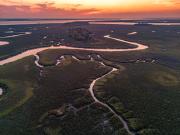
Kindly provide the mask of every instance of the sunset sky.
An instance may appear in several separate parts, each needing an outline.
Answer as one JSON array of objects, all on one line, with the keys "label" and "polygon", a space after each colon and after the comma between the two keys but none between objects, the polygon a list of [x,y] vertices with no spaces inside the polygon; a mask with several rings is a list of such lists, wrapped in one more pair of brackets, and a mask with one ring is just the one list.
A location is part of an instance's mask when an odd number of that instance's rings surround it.
[{"label": "sunset sky", "polygon": [[180,0],[0,0],[0,18],[90,18],[88,17],[95,18],[157,18],[161,17],[166,18],[175,18],[180,17]]}]

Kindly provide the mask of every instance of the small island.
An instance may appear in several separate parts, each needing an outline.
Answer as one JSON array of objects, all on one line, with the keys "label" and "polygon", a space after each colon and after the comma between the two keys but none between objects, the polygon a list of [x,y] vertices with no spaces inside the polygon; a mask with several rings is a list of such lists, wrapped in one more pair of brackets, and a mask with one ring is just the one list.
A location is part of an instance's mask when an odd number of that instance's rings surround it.
[{"label": "small island", "polygon": [[93,39],[93,34],[87,29],[80,27],[75,28],[69,29],[68,33],[70,38],[71,38],[77,41],[88,41]]}]

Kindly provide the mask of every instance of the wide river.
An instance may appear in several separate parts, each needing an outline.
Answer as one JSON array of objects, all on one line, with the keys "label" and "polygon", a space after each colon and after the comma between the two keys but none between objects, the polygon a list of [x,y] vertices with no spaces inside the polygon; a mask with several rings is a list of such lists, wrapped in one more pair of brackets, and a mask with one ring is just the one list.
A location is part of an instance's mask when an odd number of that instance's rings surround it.
[{"label": "wide river", "polygon": [[[102,24],[107,25],[135,25],[139,23],[133,22],[113,22],[109,21],[105,22],[92,21],[88,23],[93,24],[95,24],[104,25]],[[161,26],[180,26],[180,23],[171,23],[167,22],[155,23],[151,22],[153,23],[150,22],[148,23],[146,23],[150,25]]]},{"label": "wide river", "polygon": [[33,20],[25,21],[0,21],[0,25],[22,25],[37,24],[57,24],[68,23],[80,21],[93,21],[91,20],[75,20],[71,19],[73,20],[35,20],[31,21]]},{"label": "wide river", "polygon": [[[68,20],[35,20],[19,21],[6,21],[0,20],[0,25],[23,25],[38,24],[57,24],[68,23],[80,21],[81,22],[89,22],[91,24],[99,24],[103,25],[101,24],[120,25],[134,25],[138,23],[134,21],[135,22],[122,21],[116,22],[111,20],[109,21],[98,20],[84,19],[80,20],[70,19]],[[147,24],[162,26],[166,26],[177,25],[179,26],[180,24],[179,22],[175,23],[167,22],[147,22]]]},{"label": "wide river", "polygon": [[122,42],[136,46],[136,48],[126,49],[103,49],[87,48],[80,48],[76,47],[62,46],[55,46],[45,47],[33,49],[28,50],[16,55],[6,59],[0,61],[0,65],[3,65],[8,63],[13,62],[17,60],[21,59],[28,56],[35,55],[40,52],[48,49],[59,49],[74,50],[87,51],[104,52],[120,52],[137,51],[144,50],[148,48],[148,47],[149,46],[145,45],[139,43],[128,41],[122,39],[111,37],[110,35],[107,35],[103,37],[106,38],[114,40],[120,42]]}]

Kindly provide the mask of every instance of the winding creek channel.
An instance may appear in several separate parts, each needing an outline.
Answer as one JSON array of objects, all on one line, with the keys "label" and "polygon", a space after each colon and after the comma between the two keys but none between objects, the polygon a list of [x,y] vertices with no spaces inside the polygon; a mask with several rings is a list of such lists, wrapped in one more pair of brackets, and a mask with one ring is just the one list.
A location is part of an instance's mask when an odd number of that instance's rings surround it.
[{"label": "winding creek channel", "polygon": [[[38,68],[43,68],[44,66],[39,64],[39,56],[36,54],[38,53],[45,50],[50,49],[59,49],[76,50],[88,51],[103,52],[121,52],[132,51],[136,51],[143,50],[148,48],[148,46],[139,43],[127,41],[125,40],[112,37],[109,35],[107,35],[103,37],[106,38],[111,39],[113,40],[130,44],[136,46],[136,48],[128,49],[104,49],[86,48],[82,48],[63,46],[55,46],[45,47],[28,50],[26,51],[11,57],[0,61],[0,65],[2,65],[7,64],[31,55],[34,55],[36,59],[35,62],[36,66],[40,67]],[[132,131],[131,131],[126,120],[121,116],[114,111],[108,104],[102,102],[95,96],[94,91],[94,87],[96,84],[96,82],[104,78],[114,72],[121,70],[112,66],[107,65],[102,61],[98,61],[100,65],[101,64],[103,66],[111,67],[111,71],[97,78],[91,82],[89,89],[88,89],[91,94],[91,95],[95,102],[100,104],[105,107],[109,109],[122,123],[127,132],[131,135],[136,135],[136,133]],[[56,65],[58,65],[64,57],[65,56],[61,56],[59,60],[58,59]],[[82,61],[81,60],[74,56],[72,56],[72,58],[78,61]],[[96,61],[90,55],[90,61]],[[96,56],[101,59],[103,58],[99,55]],[[1,93],[1,88],[0,90],[0,95]]]},{"label": "winding creek channel", "polygon": [[4,46],[9,44],[9,42],[5,41],[0,41],[0,46]]},{"label": "winding creek channel", "polygon": [[10,36],[0,37],[0,39],[12,38],[26,35],[30,35],[32,33],[30,32],[20,32],[20,34],[12,35]]},{"label": "winding creek channel", "polygon": [[0,65],[9,64],[7,63],[13,62],[17,60],[21,59],[28,56],[35,55],[40,52],[48,49],[57,49],[74,50],[86,51],[103,52],[120,52],[137,51],[144,50],[148,48],[148,47],[149,46],[145,45],[139,43],[128,41],[125,40],[112,37],[110,35],[107,35],[103,37],[106,38],[118,41],[119,42],[121,42],[129,44],[136,46],[136,48],[126,49],[103,49],[87,48],[80,48],[76,47],[62,46],[54,46],[44,47],[33,49],[28,50],[16,55],[6,59],[0,61]]},{"label": "winding creek channel", "polygon": [[0,96],[3,95],[3,88],[0,87]]}]

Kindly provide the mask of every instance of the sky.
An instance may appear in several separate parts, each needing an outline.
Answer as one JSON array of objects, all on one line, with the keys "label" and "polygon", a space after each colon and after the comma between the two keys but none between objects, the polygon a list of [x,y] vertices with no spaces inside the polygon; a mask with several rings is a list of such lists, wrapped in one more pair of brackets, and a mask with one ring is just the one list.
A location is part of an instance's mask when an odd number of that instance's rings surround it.
[{"label": "sky", "polygon": [[180,0],[0,0],[0,18],[125,18],[129,19],[150,18],[180,18]]}]

